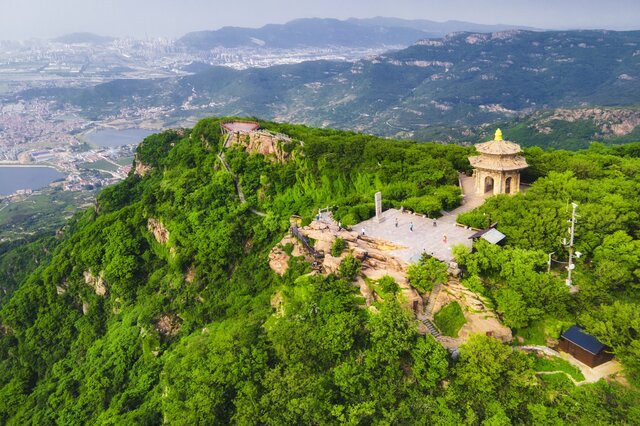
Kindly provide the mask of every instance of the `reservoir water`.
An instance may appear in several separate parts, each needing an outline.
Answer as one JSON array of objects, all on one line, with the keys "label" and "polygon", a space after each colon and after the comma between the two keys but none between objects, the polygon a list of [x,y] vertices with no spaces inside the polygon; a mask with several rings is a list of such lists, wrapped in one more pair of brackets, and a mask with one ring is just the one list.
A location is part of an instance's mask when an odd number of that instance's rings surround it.
[{"label": "reservoir water", "polygon": [[31,166],[25,167],[15,167],[10,166],[6,167],[0,167],[0,196],[9,195],[20,189],[31,189],[36,190],[47,186],[53,181],[64,178],[65,175],[52,168],[46,167]]},{"label": "reservoir water", "polygon": [[135,128],[121,130],[117,129],[103,129],[89,132],[85,134],[86,139],[91,143],[105,148],[109,148],[132,144],[138,144],[146,137],[159,131]]}]

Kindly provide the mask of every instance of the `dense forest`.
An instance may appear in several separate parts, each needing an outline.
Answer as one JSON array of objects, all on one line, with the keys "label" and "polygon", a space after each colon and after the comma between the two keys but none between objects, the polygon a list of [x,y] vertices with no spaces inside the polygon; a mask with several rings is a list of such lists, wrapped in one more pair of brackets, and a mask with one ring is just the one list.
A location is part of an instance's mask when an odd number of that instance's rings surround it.
[{"label": "dense forest", "polygon": [[[483,206],[460,217],[460,222],[479,228],[496,221],[508,239],[504,248],[477,243],[473,252],[456,247],[466,286],[492,300],[505,324],[527,339],[557,337],[563,327],[577,322],[612,347],[624,366],[628,384],[604,381],[577,386],[563,374],[539,375],[531,357],[488,336],[472,336],[453,356],[429,335],[420,335],[414,315],[404,309],[400,296],[387,298],[376,310],[365,309],[353,282],[358,265],[346,264],[334,275],[313,274],[304,258],[293,257],[283,277],[269,269],[268,253],[286,233],[291,215],[298,214],[307,224],[320,207],[330,206],[346,226],[373,215],[373,193],[382,190],[385,207],[401,206],[432,215],[459,205],[458,171],[471,172],[467,158],[474,148],[390,140],[355,133],[266,122],[262,128],[289,135],[293,141],[282,146],[288,161],[278,161],[237,148],[226,149],[225,156],[247,199],[241,204],[232,175],[221,165],[218,155],[221,145],[220,119],[202,119],[192,130],[169,131],[146,138],[137,150],[135,169],[123,183],[102,190],[95,207],[77,215],[55,236],[0,250],[0,421],[4,424],[443,424],[640,424],[640,319],[637,290],[640,285],[640,143],[610,148],[598,144],[577,153],[530,148],[524,151],[530,166],[524,178],[533,184],[524,195],[491,197]],[[578,249],[583,253],[574,280],[581,290],[573,296],[563,283],[563,270],[559,265],[546,274],[547,253],[555,252],[558,263],[567,259],[561,241],[566,234],[567,202],[579,203]],[[281,307],[274,308],[273,297],[281,298]]]}]

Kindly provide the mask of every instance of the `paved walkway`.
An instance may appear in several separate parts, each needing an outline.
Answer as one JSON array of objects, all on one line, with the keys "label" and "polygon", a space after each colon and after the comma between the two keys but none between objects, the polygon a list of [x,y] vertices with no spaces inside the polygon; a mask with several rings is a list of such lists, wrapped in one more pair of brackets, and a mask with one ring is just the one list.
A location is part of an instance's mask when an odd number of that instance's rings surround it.
[{"label": "paved walkway", "polygon": [[[433,225],[433,219],[420,215],[393,209],[386,210],[382,214],[380,222],[375,217],[356,225],[352,229],[361,234],[363,227],[367,236],[388,241],[404,248],[396,250],[390,250],[390,254],[409,263],[416,263],[424,252],[432,255],[442,261],[448,263],[453,260],[451,249],[453,245],[462,244],[470,248],[473,242],[469,238],[475,231],[456,225],[456,219],[459,214],[476,208],[484,202],[485,197],[474,193],[474,178],[460,175],[463,192],[463,204],[451,212],[444,212],[444,215],[436,220],[436,226]],[[413,231],[409,228],[413,223]]]},{"label": "paved walkway", "polygon": [[389,251],[389,254],[410,263],[414,263],[419,260],[423,252],[430,254],[442,261],[447,263],[453,260],[451,249],[453,245],[460,244],[471,247],[472,241],[468,238],[476,231],[455,225],[455,218],[444,220],[438,219],[435,227],[432,219],[395,209],[389,209],[382,213],[380,223],[375,217],[356,225],[352,229],[360,234],[364,228],[365,235],[375,238],[388,241],[404,248]]}]

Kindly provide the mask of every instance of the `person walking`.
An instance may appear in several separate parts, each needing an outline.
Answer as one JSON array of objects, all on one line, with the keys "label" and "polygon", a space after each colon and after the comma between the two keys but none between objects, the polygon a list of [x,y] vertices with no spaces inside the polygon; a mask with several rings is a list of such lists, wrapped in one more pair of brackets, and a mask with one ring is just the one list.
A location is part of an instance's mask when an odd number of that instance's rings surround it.
[{"label": "person walking", "polygon": [[437,221],[434,217],[433,222],[433,227],[436,227],[437,225]]},{"label": "person walking", "polygon": [[398,225],[398,219],[396,216],[395,221],[395,226],[397,229]]},{"label": "person walking", "polygon": [[409,227],[410,232],[413,232],[413,222],[410,222]]},{"label": "person walking", "polygon": [[341,221],[339,219],[338,224],[338,231],[342,231]]},{"label": "person walking", "polygon": [[362,228],[361,231],[361,235],[364,236],[365,234],[365,228]]}]

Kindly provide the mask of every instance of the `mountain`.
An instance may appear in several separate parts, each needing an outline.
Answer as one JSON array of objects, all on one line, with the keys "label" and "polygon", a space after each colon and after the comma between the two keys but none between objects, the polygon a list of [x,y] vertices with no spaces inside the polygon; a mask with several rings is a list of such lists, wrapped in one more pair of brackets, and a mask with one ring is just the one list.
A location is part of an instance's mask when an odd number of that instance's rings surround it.
[{"label": "mountain", "polygon": [[403,28],[410,28],[433,34],[437,36],[444,36],[450,33],[457,32],[472,32],[489,33],[520,29],[521,30],[541,31],[541,29],[531,27],[523,26],[499,24],[491,25],[452,20],[441,22],[421,19],[411,20],[397,18],[383,17],[376,17],[372,18],[351,18],[346,21],[363,26],[392,27]]},{"label": "mountain", "polygon": [[271,24],[257,29],[234,27],[226,27],[213,31],[204,31],[188,33],[178,40],[178,45],[197,50],[206,50],[218,47],[224,47],[228,48],[249,46],[256,47],[286,49],[315,47],[320,48],[333,46],[366,47],[407,45],[412,44],[419,39],[429,36],[427,32],[415,29],[404,27],[369,25],[364,26],[349,22],[332,19],[299,19],[283,24]]},{"label": "mountain", "polygon": [[411,47],[353,63],[346,62],[320,61],[239,71],[221,67],[213,68],[185,77],[153,80],[119,80],[87,89],[48,89],[23,92],[23,97],[44,97],[76,105],[91,119],[118,114],[121,109],[160,107],[173,111],[170,118],[176,119],[209,114],[255,115],[279,120],[365,131],[387,136],[414,137],[431,134],[431,129],[472,126],[509,120],[538,111],[560,108],[616,107],[637,105],[640,98],[640,32],[588,31],[538,32],[515,30],[495,33],[458,33],[435,39],[423,39]]},{"label": "mountain", "polygon": [[[260,121],[264,134],[240,138],[224,149],[219,119],[209,118],[190,128],[149,136],[138,147],[133,170],[124,182],[102,190],[95,206],[74,217],[54,236],[0,253],[0,424],[198,424],[287,425],[310,424],[432,424],[587,424],[597,418],[601,424],[638,424],[640,333],[638,310],[639,255],[638,143],[633,151],[618,147],[577,152],[525,150],[532,185],[525,194],[494,197],[460,219],[483,227],[496,219],[507,236],[505,247],[476,242],[476,251],[453,249],[467,276],[447,283],[446,266],[428,256],[405,270],[401,264],[388,272],[379,267],[389,263],[387,244],[359,247],[372,239],[316,222],[309,227],[320,206],[330,206],[343,225],[372,217],[374,193],[382,191],[385,208],[411,205],[417,212],[433,215],[459,205],[458,171],[470,171],[467,158],[474,148],[393,140],[349,132]],[[435,283],[442,284],[441,296],[458,315],[435,315],[443,330],[480,310],[495,309],[525,344],[543,345],[576,321],[611,347],[625,367],[626,378],[585,382],[577,368],[558,357],[538,357],[486,335],[485,321],[481,333],[436,340],[417,319],[406,297],[420,287],[425,301]],[[575,279],[581,291],[573,296],[562,279],[564,267],[546,271],[546,253],[556,251],[554,260],[563,258],[567,197],[581,205],[577,247],[583,255]],[[310,250],[290,236],[290,219],[300,219],[304,232],[316,232],[317,239],[305,241],[326,253],[320,269]],[[474,300],[463,313],[456,299],[462,293]],[[450,353],[439,341],[460,346]]]},{"label": "mountain", "polygon": [[106,36],[102,36],[91,33],[85,32],[78,32],[65,35],[52,39],[52,41],[67,44],[96,44],[94,45],[106,44],[116,39]]}]

